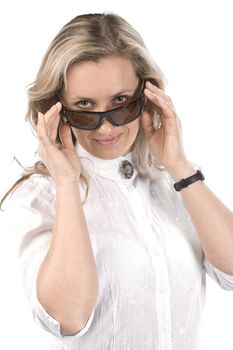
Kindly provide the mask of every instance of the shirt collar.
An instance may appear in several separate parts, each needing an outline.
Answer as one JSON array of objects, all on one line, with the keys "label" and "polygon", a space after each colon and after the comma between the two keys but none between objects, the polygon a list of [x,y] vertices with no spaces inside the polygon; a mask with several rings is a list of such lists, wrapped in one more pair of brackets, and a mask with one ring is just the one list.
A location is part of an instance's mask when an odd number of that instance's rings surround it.
[{"label": "shirt collar", "polygon": [[109,160],[99,158],[94,156],[87,151],[79,144],[77,144],[76,149],[79,155],[81,164],[84,171],[89,176],[96,175],[108,179],[118,182],[124,182],[129,183],[134,180],[134,179],[138,173],[137,169],[134,166],[134,171],[132,177],[129,179],[125,179],[121,174],[119,170],[120,165],[122,161],[127,160],[133,165],[132,152],[127,153],[125,156],[121,156],[117,158],[111,159],[107,159]]}]

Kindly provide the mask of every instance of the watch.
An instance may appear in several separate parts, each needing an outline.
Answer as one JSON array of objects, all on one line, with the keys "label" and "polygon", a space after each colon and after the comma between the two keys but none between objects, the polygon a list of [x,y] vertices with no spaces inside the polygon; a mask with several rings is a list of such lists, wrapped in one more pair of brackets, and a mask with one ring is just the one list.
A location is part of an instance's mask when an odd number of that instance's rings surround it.
[{"label": "watch", "polygon": [[183,179],[178,182],[174,184],[174,187],[176,191],[179,191],[193,183],[199,180],[203,181],[206,179],[201,171],[202,170],[197,170],[196,174],[193,175],[185,179]]}]

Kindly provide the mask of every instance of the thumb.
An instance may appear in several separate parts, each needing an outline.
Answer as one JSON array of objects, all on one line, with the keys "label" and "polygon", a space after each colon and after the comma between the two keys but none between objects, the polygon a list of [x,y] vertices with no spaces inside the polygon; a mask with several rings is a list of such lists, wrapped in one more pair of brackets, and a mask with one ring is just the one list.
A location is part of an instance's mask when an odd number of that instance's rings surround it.
[{"label": "thumb", "polygon": [[145,111],[142,114],[141,119],[141,123],[145,133],[145,137],[148,139],[150,139],[153,135],[155,131],[155,129],[153,123],[153,119],[151,114]]}]

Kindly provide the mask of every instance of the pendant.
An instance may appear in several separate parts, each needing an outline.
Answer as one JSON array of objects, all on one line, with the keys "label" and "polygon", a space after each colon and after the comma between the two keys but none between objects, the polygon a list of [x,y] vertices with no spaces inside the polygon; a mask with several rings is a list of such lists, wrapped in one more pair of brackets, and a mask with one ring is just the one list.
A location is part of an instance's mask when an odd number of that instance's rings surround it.
[{"label": "pendant", "polygon": [[123,178],[130,179],[133,175],[134,170],[133,165],[127,160],[125,160],[121,162],[119,168],[120,174],[121,174]]}]

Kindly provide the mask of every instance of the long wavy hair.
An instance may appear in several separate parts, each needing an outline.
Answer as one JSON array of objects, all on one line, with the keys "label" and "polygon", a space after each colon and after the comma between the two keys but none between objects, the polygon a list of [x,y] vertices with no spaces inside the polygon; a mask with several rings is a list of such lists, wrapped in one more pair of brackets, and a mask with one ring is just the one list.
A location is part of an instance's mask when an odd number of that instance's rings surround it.
[{"label": "long wavy hair", "polygon": [[[102,13],[100,14],[88,14],[77,16],[65,25],[59,32],[49,46],[40,66],[36,79],[31,85],[28,91],[28,106],[26,118],[35,130],[38,118],[38,112],[45,113],[53,104],[57,102],[57,96],[62,96],[64,89],[67,83],[66,79],[68,70],[73,64],[77,64],[85,61],[97,61],[109,56],[118,56],[130,59],[134,67],[136,74],[140,80],[148,80],[164,91],[165,79],[160,69],[153,59],[145,45],[143,40],[139,34],[128,22],[118,15],[111,13]],[[155,178],[162,175],[163,167],[159,165],[150,153],[141,125],[134,143],[133,156],[134,163],[140,174]],[[49,176],[48,172],[42,161],[38,161],[31,167],[24,169],[22,176],[11,188],[6,194],[1,202],[4,200],[7,195],[21,183],[34,174]],[[150,101],[147,101],[144,109],[153,115],[155,128],[159,128],[161,124],[160,118]],[[60,146],[61,141],[57,133],[56,143]],[[73,142],[76,142],[73,136]]]}]

